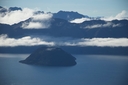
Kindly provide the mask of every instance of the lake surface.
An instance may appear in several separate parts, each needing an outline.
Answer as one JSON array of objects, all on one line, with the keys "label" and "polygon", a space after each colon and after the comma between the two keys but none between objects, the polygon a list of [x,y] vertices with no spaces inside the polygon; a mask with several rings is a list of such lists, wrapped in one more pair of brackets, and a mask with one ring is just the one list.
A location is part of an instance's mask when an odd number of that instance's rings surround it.
[{"label": "lake surface", "polygon": [[29,54],[0,54],[0,85],[128,85],[128,56],[124,56],[98,55],[72,55],[77,58],[77,65],[70,67],[53,67],[39,66],[35,66],[19,63],[19,60],[21,60],[25,59],[28,55]]}]

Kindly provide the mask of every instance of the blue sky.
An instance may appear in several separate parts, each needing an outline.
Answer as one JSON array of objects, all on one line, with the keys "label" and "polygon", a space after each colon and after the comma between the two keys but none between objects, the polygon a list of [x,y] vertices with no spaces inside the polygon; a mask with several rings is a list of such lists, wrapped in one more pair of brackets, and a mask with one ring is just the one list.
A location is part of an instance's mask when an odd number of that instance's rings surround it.
[{"label": "blue sky", "polygon": [[47,12],[51,11],[52,12],[58,12],[59,10],[72,11],[76,11],[85,15],[88,15],[93,17],[98,16],[114,16],[124,10],[127,11],[128,11],[128,0],[0,0],[0,4],[1,6],[12,7],[16,6],[19,7],[26,8],[24,7],[31,8],[37,8],[43,11]]}]

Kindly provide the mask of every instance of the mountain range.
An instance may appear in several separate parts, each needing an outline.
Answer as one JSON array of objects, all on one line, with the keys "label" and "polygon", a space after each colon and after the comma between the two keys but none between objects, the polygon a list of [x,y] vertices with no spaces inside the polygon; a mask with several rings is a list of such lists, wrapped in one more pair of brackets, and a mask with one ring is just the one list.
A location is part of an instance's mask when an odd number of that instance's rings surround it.
[{"label": "mountain range", "polygon": [[[19,22],[18,23],[10,24],[0,22],[0,35],[7,34],[8,38],[18,39],[26,36],[39,37],[45,36],[57,38],[61,38],[63,39],[68,38],[67,42],[68,41],[71,39],[80,39],[84,38],[88,39],[97,38],[128,38],[128,21],[127,19],[119,20],[115,20],[109,21],[101,20],[100,17],[90,17],[86,15],[81,14],[77,12],[69,11],[62,11],[62,10],[56,13],[52,13],[50,12],[46,13],[43,11],[38,11],[34,12],[33,17],[29,17],[29,18]],[[77,46],[59,46],[71,52],[75,53],[83,53],[85,52],[85,54],[107,54],[108,50],[109,50],[113,51],[109,53],[108,54],[116,54],[119,50],[120,52],[120,54],[128,54],[126,51],[128,49],[127,45],[126,47],[106,47],[88,46],[83,46],[85,47]],[[0,6],[0,13],[2,16],[2,17],[6,16],[7,13],[13,13],[13,11],[23,11],[23,9],[19,7],[13,7],[7,8],[9,9]],[[18,48],[18,49],[23,48],[20,46],[0,46],[0,53],[12,52],[9,50],[10,48],[14,50]],[[80,23],[70,22],[77,19],[86,19],[82,22]],[[43,46],[41,45],[35,45],[35,48],[39,46]],[[25,46],[22,47],[26,48],[30,48],[31,47]],[[80,51],[78,52],[74,49],[80,49]],[[84,51],[88,49],[92,49],[90,51]],[[124,50],[125,48],[125,52],[120,50]],[[27,52],[27,49],[26,51],[23,52]],[[4,50],[4,51],[2,50],[3,48]],[[98,50],[98,51],[96,50],[97,48]],[[33,45],[32,48],[34,47]],[[21,52],[16,52],[19,53]]]}]

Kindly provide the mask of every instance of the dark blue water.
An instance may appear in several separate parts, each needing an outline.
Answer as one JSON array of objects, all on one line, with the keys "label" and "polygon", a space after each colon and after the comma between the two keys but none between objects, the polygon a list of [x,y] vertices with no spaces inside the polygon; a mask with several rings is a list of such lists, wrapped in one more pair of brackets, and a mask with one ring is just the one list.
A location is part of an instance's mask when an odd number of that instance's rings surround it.
[{"label": "dark blue water", "polygon": [[0,85],[128,85],[128,56],[119,56],[101,55],[74,55],[77,59],[77,65],[70,67],[52,67],[36,66],[28,65],[20,63],[17,61],[25,59],[28,55],[14,54],[0,54]]}]

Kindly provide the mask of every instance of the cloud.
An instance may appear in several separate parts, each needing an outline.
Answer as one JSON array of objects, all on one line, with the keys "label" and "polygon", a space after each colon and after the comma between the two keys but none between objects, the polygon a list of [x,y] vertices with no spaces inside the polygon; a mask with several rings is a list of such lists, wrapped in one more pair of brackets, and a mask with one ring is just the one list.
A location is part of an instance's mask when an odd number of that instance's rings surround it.
[{"label": "cloud", "polygon": [[9,24],[10,25],[21,22],[22,21],[26,20],[33,16],[34,10],[27,8],[22,9],[24,10],[19,10],[11,11],[7,10],[9,11],[2,13],[0,13],[0,23]]},{"label": "cloud", "polygon": [[31,46],[40,45],[55,46],[79,46],[83,47],[90,46],[107,47],[128,47],[128,38],[90,38],[92,39],[86,38],[77,39],[65,37],[63,38],[61,38],[57,37],[59,38],[45,36],[43,37],[37,37],[27,36],[20,38],[17,39],[13,38],[9,38],[5,33],[4,35],[0,35],[0,47],[9,46],[7,47],[22,46]]},{"label": "cloud", "polygon": [[85,21],[95,20],[99,19],[107,21],[117,20],[121,20],[125,19],[128,20],[128,12],[125,10],[123,10],[120,14],[119,12],[116,16],[104,17],[99,18],[101,17],[98,18],[98,17],[85,18],[81,18],[75,19],[71,21],[69,22],[71,23],[83,23]]},{"label": "cloud", "polygon": [[128,20],[128,12],[125,10],[124,10],[120,13],[119,13],[115,16],[113,16],[101,18],[101,20],[109,21],[114,20],[121,20],[125,19]]},{"label": "cloud", "polygon": [[45,45],[52,46],[55,44],[52,42],[48,42],[44,41],[39,38],[33,38],[29,36],[26,36],[18,39],[12,38],[7,38],[9,37],[5,34],[1,34],[3,35],[0,35],[0,42],[1,40],[0,45],[2,47],[6,46],[4,47],[8,46],[6,47],[10,46],[8,47],[22,46],[30,46],[41,45]]},{"label": "cloud", "polygon": [[100,24],[88,25],[83,28],[91,28],[89,29],[98,28],[111,27],[120,27],[122,25],[120,24],[115,24],[111,22],[108,22],[104,24]]},{"label": "cloud", "polygon": [[126,42],[128,42],[128,38],[97,38],[87,39],[83,38],[82,40],[81,38],[81,41],[74,44],[74,45],[83,46],[92,46],[105,47],[128,47],[128,43]]},{"label": "cloud", "polygon": [[23,23],[22,26],[24,29],[38,29],[43,27],[41,23],[37,22],[31,22],[27,23]]},{"label": "cloud", "polygon": [[44,13],[45,14],[40,13],[42,14],[37,14],[33,16],[31,21],[29,22],[25,22],[22,24],[22,28],[25,29],[42,29],[50,27],[51,24],[50,23],[52,16],[52,14],[48,14]]},{"label": "cloud", "polygon": [[41,14],[37,14],[32,17],[34,19],[32,20],[37,20],[46,21],[52,18],[52,14],[50,13],[43,13],[45,14],[39,13]]},{"label": "cloud", "polygon": [[24,8],[21,10],[10,11],[8,10],[10,9],[6,9],[9,11],[5,12],[0,13],[0,23],[2,23],[12,25],[18,23],[22,21],[24,21],[30,18],[31,18],[31,21],[29,22],[25,22],[22,24],[22,28],[25,29],[39,29],[48,28],[50,25],[50,21],[52,17],[52,14],[50,13],[37,13],[37,10],[33,10],[28,8]]},{"label": "cloud", "polygon": [[80,47],[90,46],[105,47],[128,47],[128,43],[126,42],[128,42],[128,38],[93,38],[91,39],[84,38],[80,39],[76,39],[67,41],[69,40],[61,42],[55,42],[55,44],[65,46],[82,46]]},{"label": "cloud", "polygon": [[85,21],[90,21],[92,19],[86,18],[77,18],[79,19],[75,19],[71,21],[69,22],[71,23],[83,23]]}]

